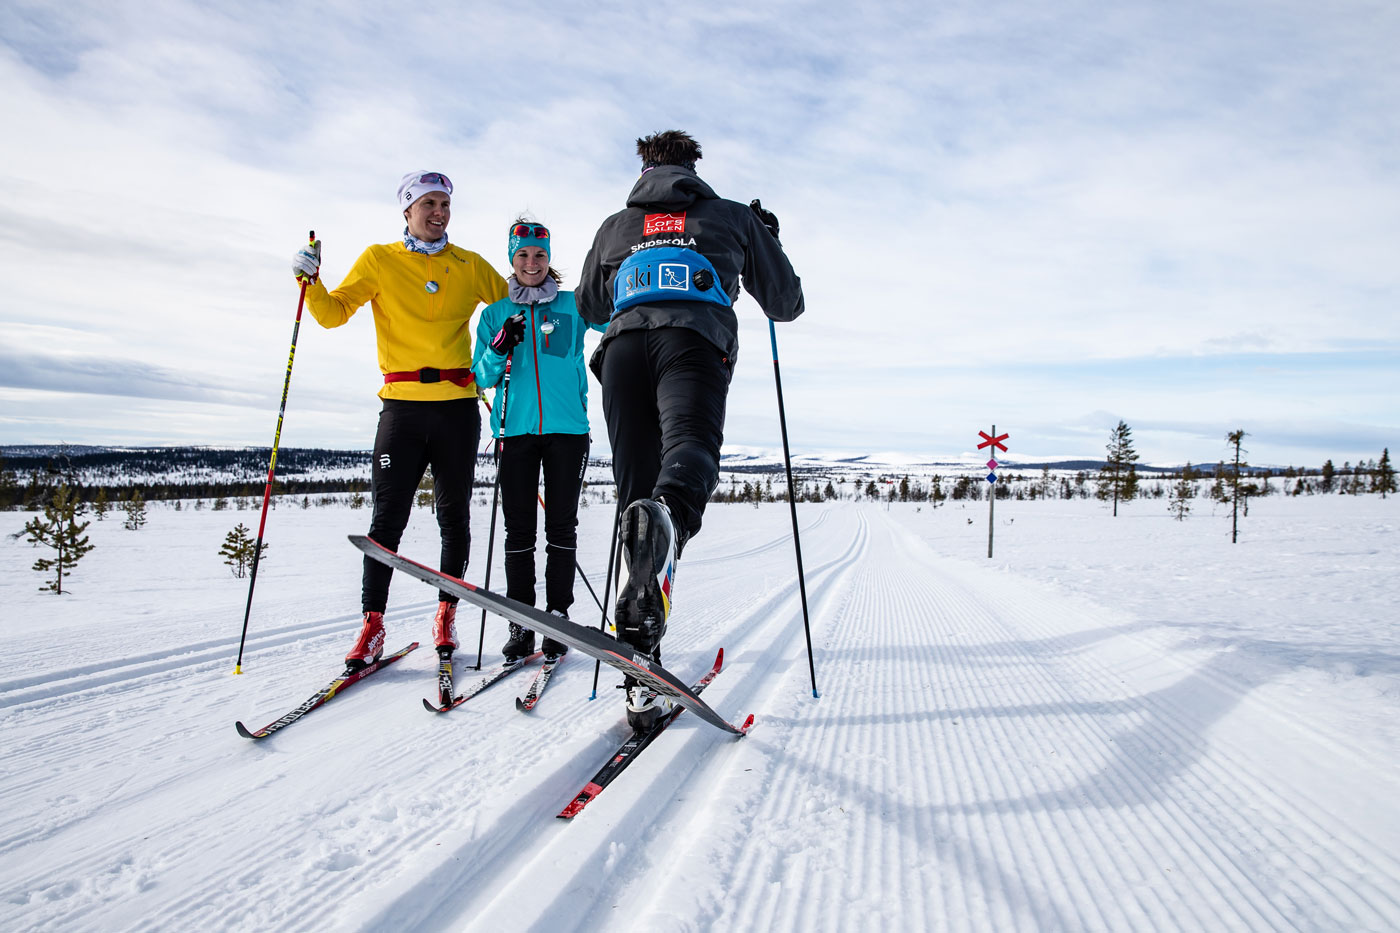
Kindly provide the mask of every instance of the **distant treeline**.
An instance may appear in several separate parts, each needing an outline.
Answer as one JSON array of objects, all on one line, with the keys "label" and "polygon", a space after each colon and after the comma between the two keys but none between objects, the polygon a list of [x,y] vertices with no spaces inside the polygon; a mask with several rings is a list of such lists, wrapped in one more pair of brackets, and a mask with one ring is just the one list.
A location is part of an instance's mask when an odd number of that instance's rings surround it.
[{"label": "distant treeline", "polygon": [[[6,448],[0,460],[0,509],[39,509],[51,499],[53,491],[64,484],[76,493],[80,502],[123,501],[138,491],[146,501],[262,497],[265,490],[269,451],[265,449],[222,449],[186,447],[131,449],[62,447],[54,448]],[[284,448],[278,454],[273,494],[305,496],[338,493],[365,493],[369,492],[370,452],[307,448]],[[490,455],[479,455],[479,463],[491,464]],[[326,473],[341,473],[341,478],[327,478]]]},{"label": "distant treeline", "polygon": [[[103,478],[109,485],[130,484],[133,479],[146,476],[167,477],[180,474],[214,474],[265,479],[270,451],[266,448],[165,447],[151,448],[125,448],[61,446],[57,447],[7,447],[0,450],[3,455],[3,468],[18,475],[63,473],[72,475],[85,474]],[[278,451],[277,470],[279,477],[342,470],[361,470],[368,473],[371,452],[367,450],[341,450],[314,448],[283,448]]]},{"label": "distant treeline", "polygon": [[[124,502],[137,490],[145,500],[261,499],[266,481],[268,449],[187,447],[131,448],[61,446],[0,448],[0,509],[37,509],[49,502],[58,486],[67,485],[82,502]],[[956,471],[928,476],[932,463],[906,474],[896,470],[876,477],[847,473],[848,464],[793,464],[798,501],[877,498],[887,501],[931,501],[980,499],[989,491],[981,476]],[[369,493],[370,451],[287,447],[278,453],[274,495],[307,497],[343,493]],[[1284,478],[1283,491],[1294,494],[1371,492],[1378,483],[1391,483],[1388,453],[1380,461],[1334,467],[1330,460],[1321,469],[1242,466],[1241,474],[1260,484],[1255,495],[1275,492],[1268,478]],[[1105,461],[1069,460],[1052,463],[1001,463],[1002,481],[994,488],[998,498],[1079,498],[1090,494],[1085,483],[1106,467]],[[750,502],[784,500],[787,496],[782,464],[721,463],[723,473],[755,475],[755,481],[721,483],[712,496],[713,501]],[[1124,482],[1135,483],[1138,472],[1156,479],[1222,477],[1227,465],[1219,462],[1212,468],[1132,466]],[[490,488],[495,475],[491,455],[479,454],[476,486]],[[1152,497],[1164,495],[1163,486],[1151,485],[1140,494]],[[431,489],[431,477],[426,477],[420,488]]]}]

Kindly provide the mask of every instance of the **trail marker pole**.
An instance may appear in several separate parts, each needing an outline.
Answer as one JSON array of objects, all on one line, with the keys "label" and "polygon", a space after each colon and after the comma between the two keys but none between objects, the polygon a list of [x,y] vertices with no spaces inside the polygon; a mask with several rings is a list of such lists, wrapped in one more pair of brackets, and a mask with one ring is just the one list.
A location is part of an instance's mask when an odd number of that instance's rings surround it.
[{"label": "trail marker pole", "polygon": [[997,435],[994,424],[990,434],[979,430],[979,434],[984,440],[976,446],[979,450],[985,447],[992,447],[992,457],[985,463],[990,472],[985,478],[989,485],[989,517],[988,550],[987,555],[989,559],[993,557],[994,523],[994,511],[997,476],[995,470],[999,466],[994,456],[995,450],[999,449],[1005,452],[1008,448],[1001,442],[1008,438],[1010,434]]}]

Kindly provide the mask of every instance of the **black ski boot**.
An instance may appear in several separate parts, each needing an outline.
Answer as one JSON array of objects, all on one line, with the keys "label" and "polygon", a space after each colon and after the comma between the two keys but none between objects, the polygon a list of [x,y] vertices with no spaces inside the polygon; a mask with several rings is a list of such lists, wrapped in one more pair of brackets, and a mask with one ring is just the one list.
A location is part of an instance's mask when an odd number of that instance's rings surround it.
[{"label": "black ski boot", "polygon": [[[562,656],[569,650],[568,646],[546,635],[542,641],[541,648],[546,661],[552,660]],[[553,608],[549,613],[568,620],[567,613]]]},{"label": "black ski boot", "polygon": [[535,633],[512,621],[509,625],[509,639],[501,650],[507,664],[524,659],[535,652]]},{"label": "black ski boot", "polygon": [[[678,535],[669,510],[663,501],[643,499],[632,503],[623,514],[618,531],[622,569],[614,618],[619,639],[652,661],[659,661],[661,643],[672,604],[671,598],[678,553]],[[635,731],[648,732],[671,710],[672,702],[653,689],[629,676],[625,680],[628,722]]]},{"label": "black ski boot", "polygon": [[671,608],[671,596],[677,560],[677,535],[669,511],[662,502],[644,498],[629,505],[620,520],[619,541],[621,556],[621,574],[614,617],[619,639],[647,655],[653,655],[660,645]]}]

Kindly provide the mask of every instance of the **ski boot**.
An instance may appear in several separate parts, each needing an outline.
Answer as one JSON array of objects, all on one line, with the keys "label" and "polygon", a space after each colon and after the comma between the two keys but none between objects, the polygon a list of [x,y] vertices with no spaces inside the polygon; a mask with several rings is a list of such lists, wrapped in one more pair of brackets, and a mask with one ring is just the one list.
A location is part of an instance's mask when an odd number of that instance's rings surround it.
[{"label": "ski boot", "polygon": [[[554,660],[566,654],[569,649],[567,645],[547,636],[542,641],[541,648],[546,661]],[[549,613],[567,620],[567,612],[555,609]]]},{"label": "ski boot", "polygon": [[439,603],[433,626],[433,631],[436,648],[440,657],[450,657],[459,645],[455,625],[456,603],[443,600]]},{"label": "ski boot", "polygon": [[509,639],[501,650],[507,664],[514,663],[523,659],[534,653],[535,639],[535,633],[512,621],[509,625]]},{"label": "ski boot", "polygon": [[627,697],[627,719],[629,727],[639,733],[650,732],[666,716],[674,709],[674,702],[668,697],[660,695],[652,688],[628,675],[623,679]]},{"label": "ski boot", "polygon": [[[632,503],[622,516],[619,532],[622,567],[614,619],[619,639],[650,660],[659,662],[661,642],[671,608],[671,596],[679,546],[677,531],[664,501],[644,499]],[[672,709],[672,702],[648,686],[629,676],[623,680],[627,695],[628,724],[637,732],[649,731]]]},{"label": "ski boot", "polygon": [[345,657],[346,669],[347,673],[355,673],[378,660],[382,654],[385,640],[385,631],[383,623],[383,613],[378,611],[365,611],[362,626],[357,640],[351,650]]},{"label": "ski boot", "polygon": [[619,530],[621,565],[618,594],[614,616],[618,638],[644,654],[654,655],[660,645],[671,609],[671,596],[677,560],[677,534],[668,509],[662,501],[644,499],[631,503],[623,514]]}]

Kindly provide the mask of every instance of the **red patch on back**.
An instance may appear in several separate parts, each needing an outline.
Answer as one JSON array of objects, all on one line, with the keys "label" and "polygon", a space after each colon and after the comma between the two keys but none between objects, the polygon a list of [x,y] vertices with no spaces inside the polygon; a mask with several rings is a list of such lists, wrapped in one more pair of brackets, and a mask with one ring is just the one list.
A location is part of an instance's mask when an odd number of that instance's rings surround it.
[{"label": "red patch on back", "polygon": [[645,215],[643,236],[649,236],[662,233],[679,233],[684,232],[686,212],[678,213],[661,213]]}]

